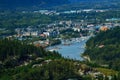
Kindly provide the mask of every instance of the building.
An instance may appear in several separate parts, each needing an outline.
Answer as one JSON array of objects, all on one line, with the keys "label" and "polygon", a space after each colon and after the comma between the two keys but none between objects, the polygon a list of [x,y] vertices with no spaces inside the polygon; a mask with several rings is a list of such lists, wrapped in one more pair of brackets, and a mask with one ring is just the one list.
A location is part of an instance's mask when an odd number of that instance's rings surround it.
[{"label": "building", "polygon": [[102,26],[101,28],[100,26],[100,31],[107,31],[108,29],[108,27],[106,26]]}]

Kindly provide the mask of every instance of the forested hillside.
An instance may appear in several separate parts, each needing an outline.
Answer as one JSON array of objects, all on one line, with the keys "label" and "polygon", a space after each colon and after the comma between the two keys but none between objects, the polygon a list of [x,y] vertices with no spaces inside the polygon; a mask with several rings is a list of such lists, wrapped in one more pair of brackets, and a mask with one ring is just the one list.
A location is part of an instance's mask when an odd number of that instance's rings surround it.
[{"label": "forested hillside", "polygon": [[76,66],[74,65],[74,61],[72,60],[68,60],[63,58],[56,52],[52,52],[46,51],[42,48],[40,47],[36,47],[32,45],[30,45],[24,42],[16,41],[18,40],[1,39],[0,42],[0,80],[65,80],[71,78],[76,78],[81,79],[83,78],[79,75],[78,75]]},{"label": "forested hillside", "polygon": [[34,7],[35,9],[36,5],[38,7],[46,8],[47,7],[56,6],[68,3],[70,3],[66,0],[0,0],[0,6],[1,10],[3,7],[3,9],[14,8],[14,9],[17,8],[29,8],[27,7],[31,8]]},{"label": "forested hillside", "polygon": [[89,40],[88,41],[86,45],[86,49],[87,48],[84,54],[82,55],[88,55],[90,57],[91,61],[101,65],[108,65],[108,67],[116,70],[120,70],[120,66],[119,68],[120,64],[120,27],[116,27],[116,28],[103,32],[101,32],[94,37],[93,37]]},{"label": "forested hillside", "polygon": [[111,9],[116,9],[120,8],[119,4],[120,4],[119,0],[0,0],[0,10],[32,10],[47,9],[53,9],[60,10],[64,10],[71,9],[69,10],[74,9],[86,9],[93,8],[97,9],[95,8],[100,9],[109,9],[113,8]]},{"label": "forested hillside", "polygon": [[17,40],[13,40],[3,39],[4,40],[0,40],[0,62],[2,63],[3,67],[11,68],[12,67],[19,66],[23,64],[24,64],[24,62],[36,59],[36,58],[41,57],[43,58],[49,56],[49,57],[54,56],[57,58],[58,57],[62,57],[57,53],[51,53],[46,51],[41,47],[36,47],[32,45],[25,43],[26,42],[21,42]]}]

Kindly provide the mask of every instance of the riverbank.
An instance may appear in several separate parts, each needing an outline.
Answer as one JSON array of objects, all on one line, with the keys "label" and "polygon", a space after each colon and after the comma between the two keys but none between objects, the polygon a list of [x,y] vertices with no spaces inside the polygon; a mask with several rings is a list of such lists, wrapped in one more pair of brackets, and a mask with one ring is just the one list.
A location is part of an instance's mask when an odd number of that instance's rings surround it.
[{"label": "riverbank", "polygon": [[65,43],[63,41],[65,40],[62,40],[62,43],[60,45],[52,46],[48,47],[47,50],[52,51],[56,51],[60,53],[63,57],[72,59],[76,60],[80,60],[80,61],[84,59],[82,56],[82,53],[84,53],[85,49],[86,42],[89,38],[89,36],[85,37],[79,38],[73,38],[69,40],[64,41],[66,42],[70,44],[69,45],[65,45]]}]

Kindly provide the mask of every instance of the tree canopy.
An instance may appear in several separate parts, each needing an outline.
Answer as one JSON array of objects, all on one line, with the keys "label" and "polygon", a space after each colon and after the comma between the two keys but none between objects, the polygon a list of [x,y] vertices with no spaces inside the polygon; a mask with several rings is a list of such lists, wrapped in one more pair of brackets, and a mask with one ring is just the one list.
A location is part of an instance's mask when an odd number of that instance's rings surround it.
[{"label": "tree canopy", "polygon": [[87,42],[86,46],[86,50],[84,54],[82,55],[88,55],[91,59],[93,61],[99,64],[104,65],[108,65],[110,69],[111,68],[116,70],[120,70],[119,66],[120,66],[119,62],[120,64],[120,27],[116,27],[116,28],[106,31],[98,33],[95,37],[93,37],[89,40]]}]

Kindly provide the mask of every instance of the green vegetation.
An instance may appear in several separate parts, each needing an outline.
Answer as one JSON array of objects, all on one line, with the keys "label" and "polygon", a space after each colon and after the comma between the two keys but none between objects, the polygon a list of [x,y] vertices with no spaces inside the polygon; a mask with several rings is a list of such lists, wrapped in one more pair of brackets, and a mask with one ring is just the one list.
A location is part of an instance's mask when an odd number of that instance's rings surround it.
[{"label": "green vegetation", "polygon": [[38,57],[43,57],[43,58],[48,56],[49,57],[54,57],[55,55],[55,58],[61,58],[61,54],[60,56],[57,52],[51,53],[49,52],[44,50],[42,47],[38,47],[38,48],[32,45],[27,44],[24,42],[20,43],[22,42],[16,40],[12,40],[4,39],[5,40],[0,40],[0,61],[2,66],[3,64],[3,67],[9,68],[17,66],[19,66],[25,62],[26,61],[28,61],[36,59]]},{"label": "green vegetation", "polygon": [[116,11],[112,10],[114,11],[98,12],[99,13],[94,12],[86,13],[88,12],[77,13],[71,14],[67,14],[53,15],[55,16],[50,15],[46,15],[38,13],[31,12],[27,12],[23,13],[24,12],[8,11],[1,11],[0,14],[0,28],[5,28],[11,30],[11,29],[20,28],[24,28],[30,26],[42,27],[45,27],[39,24],[48,24],[56,21],[57,23],[57,21],[68,20],[78,21],[83,20],[86,22],[92,23],[96,23],[94,24],[105,22],[106,19],[117,18],[119,18],[120,16],[120,11]]},{"label": "green vegetation", "polygon": [[[5,39],[1,39],[0,42],[0,80],[65,80],[70,79],[87,80],[91,80],[96,78],[91,76],[97,71],[98,71],[102,73],[106,76],[107,76],[111,75],[113,80],[119,80],[119,76],[120,76],[119,72],[99,66],[95,67],[97,66],[84,62],[81,62],[73,60],[66,59],[62,57],[61,56],[58,52],[52,51],[54,52],[50,52],[45,50],[41,47],[36,47],[23,41],[22,42],[17,40]],[[115,29],[104,32],[101,32],[101,34],[108,35],[108,32],[112,32],[110,33],[114,35],[112,36],[119,36],[115,34],[117,30],[118,34],[119,34],[120,28],[115,28]],[[97,77],[98,80],[102,80],[103,79],[103,75],[101,74],[100,73]],[[90,39],[87,43],[87,45],[91,45],[91,46],[93,50],[94,46],[88,43],[89,42],[92,40]],[[110,39],[106,37],[102,39]],[[109,61],[107,61],[103,60],[107,63],[109,63]],[[113,37],[115,38],[115,40],[120,38]],[[110,45],[107,43],[103,45]],[[96,38],[97,40],[97,41],[101,40]],[[114,42],[117,44],[118,44],[119,40],[118,42]],[[91,47],[87,47],[88,50]],[[102,65],[102,63],[99,59],[99,61]],[[81,71],[83,75],[80,75]],[[98,44],[100,42],[95,42]],[[114,61],[116,60],[113,57]],[[112,41],[111,44],[112,45],[113,45]],[[107,78],[106,80],[109,78],[107,77],[105,78]],[[97,36],[100,35],[99,33]],[[110,38],[111,40],[112,38],[110,37],[109,35]],[[117,68],[117,65],[113,65],[116,66]],[[93,40],[95,38],[94,36]],[[111,68],[110,65],[109,68]],[[103,41],[102,43],[104,43]],[[96,47],[98,47],[97,45]],[[89,72],[90,70],[90,74]]]},{"label": "green vegetation", "polygon": [[103,73],[104,74],[110,76],[108,75],[113,75],[118,74],[118,72],[111,69],[99,68],[97,68],[95,69]]},{"label": "green vegetation", "polygon": [[82,36],[87,36],[88,34],[88,30],[84,30],[80,29],[80,31],[74,31],[74,30],[70,28],[65,30],[60,31],[61,34],[60,35],[61,38],[66,39],[77,38],[81,36],[80,34],[84,35]]},{"label": "green vegetation", "polygon": [[120,63],[119,65],[120,61],[120,58],[119,60],[120,54],[120,35],[119,37],[120,33],[120,28],[118,27],[115,28],[107,31],[106,31],[98,33],[95,37],[93,37],[89,40],[87,42],[86,46],[86,50],[84,54],[82,55],[88,55],[90,58],[92,63],[96,63],[104,67],[107,67],[115,70],[119,70],[120,72],[120,67],[119,69]]},{"label": "green vegetation", "polygon": [[[119,6],[120,2],[117,0],[73,0],[72,3],[72,4],[69,4],[61,6],[57,6],[55,9],[57,8],[59,10],[66,10],[79,9],[112,9],[110,10],[116,9],[120,9],[120,4]],[[74,1],[77,3],[73,3]],[[70,0],[70,1],[71,1],[72,0]]]},{"label": "green vegetation", "polygon": [[57,39],[52,39],[50,43],[51,46],[55,46],[56,45],[61,44],[61,40]]},{"label": "green vegetation", "polygon": [[33,65],[31,66],[27,65],[29,66],[18,67],[14,69],[8,69],[1,73],[3,74],[0,75],[1,77],[0,79],[3,80],[61,80],[71,78],[83,78],[81,77],[76,73],[75,72],[76,70],[74,64],[73,66],[73,62],[64,60],[56,60],[54,61],[53,61],[47,64],[45,63],[44,62],[43,66],[39,67],[40,66],[36,67],[32,67]]},{"label": "green vegetation", "polygon": [[[94,37],[93,37],[89,40],[88,41],[86,45],[86,50],[84,54],[82,55],[89,56],[91,60],[90,64],[89,62],[80,62],[63,58],[59,53],[54,51],[50,52],[43,49],[45,48],[40,47],[36,47],[31,44],[27,44],[31,41],[31,42],[36,41],[41,39],[44,40],[46,38],[37,37],[32,40],[18,41],[19,40],[1,39],[0,42],[0,80],[65,80],[69,79],[92,80],[92,79],[91,75],[87,74],[87,71],[91,71],[91,73],[95,71],[92,69],[95,69],[100,72],[107,76],[112,75],[112,79],[115,80],[119,80],[120,78],[120,67],[119,69],[120,63],[120,58],[119,60],[120,54],[120,28],[118,27],[104,32],[101,32]],[[94,12],[88,13],[84,12],[76,14],[63,14],[51,16],[52,15],[45,15],[37,13],[29,12],[25,13],[17,12],[11,12],[7,11],[9,12],[0,12],[0,28],[2,28],[0,31],[0,36],[3,35],[11,35],[15,33],[10,29],[29,27],[27,26],[36,26],[40,28],[45,26],[40,26],[40,24],[44,24],[45,25],[55,21],[70,20],[77,21],[84,20],[87,22],[94,23],[98,23],[105,22],[105,19],[114,17],[119,18],[120,16],[120,11],[110,11],[99,13]],[[73,31],[72,29],[68,29],[60,32],[61,34],[60,36],[65,39],[68,38],[66,39],[73,37],[79,37],[81,32],[83,35],[87,35],[87,31],[84,31],[80,30],[80,32],[76,31]],[[53,45],[59,44],[62,42],[59,40],[51,39],[50,44]],[[84,69],[80,72],[84,71],[83,76],[81,76],[79,72],[80,68]],[[99,75],[98,80],[102,80],[104,76]],[[62,26],[64,25],[60,25],[58,26]],[[108,80],[108,78],[105,79]],[[32,37],[27,37],[30,38]]]},{"label": "green vegetation", "polygon": [[15,12],[7,11],[9,12],[5,11],[6,12],[0,12],[0,28],[5,28],[10,29],[19,28],[17,27],[21,28],[25,27],[23,28],[30,26],[36,26],[40,24],[44,24],[52,22],[51,21],[50,17],[46,15],[44,15],[37,13],[29,13]]},{"label": "green vegetation", "polygon": [[36,47],[32,45],[27,44],[24,42],[22,42],[15,40],[2,39],[1,41],[0,39],[0,80],[33,80],[60,80],[72,78],[81,78],[79,79],[83,78],[79,75],[78,74],[76,66],[74,64],[75,61],[62,58],[58,53],[54,51],[54,52],[45,51],[44,49],[40,47]]},{"label": "green vegetation", "polygon": [[30,0],[23,0],[25,1],[21,0],[20,1],[16,0],[11,0],[13,1],[5,0],[0,0],[0,10],[5,10],[3,9],[7,10],[5,9],[10,10],[27,10],[25,9],[30,10],[36,10],[37,9],[38,10],[42,8],[42,9],[51,7],[58,6],[68,3],[70,2],[67,0],[55,1],[57,0],[49,0],[51,1],[47,0],[34,0],[36,1]]},{"label": "green vegetation", "polygon": [[0,10],[34,10],[45,9],[49,9],[64,10],[79,9],[91,9],[89,8],[94,9],[120,9],[120,5],[118,4],[120,4],[119,0],[59,0],[61,1],[52,0],[48,1],[50,0],[36,0],[34,1],[30,0],[26,0],[22,1],[24,0],[19,1],[15,0],[10,1],[8,0],[1,0],[0,3]]},{"label": "green vegetation", "polygon": [[65,29],[67,30],[63,30],[59,33],[61,33],[61,37],[64,39],[68,39],[73,38],[80,37],[80,32],[75,31],[72,29]]},{"label": "green vegetation", "polygon": [[3,36],[7,35],[6,36],[10,35],[14,35],[16,33],[14,31],[8,30],[0,30],[0,36],[1,36],[5,35]]}]

